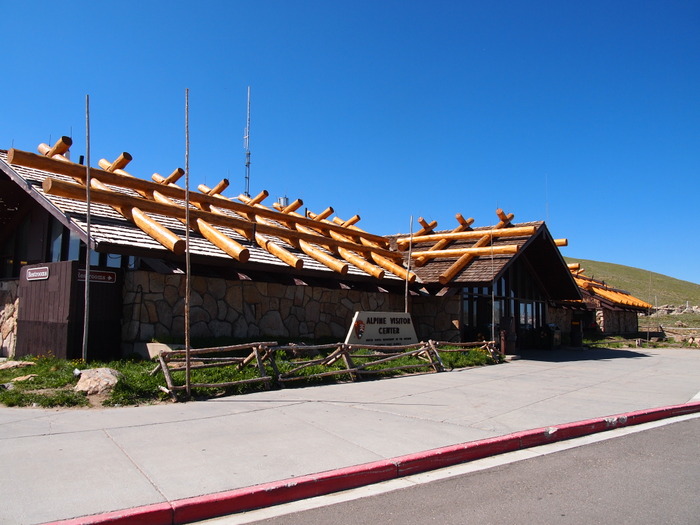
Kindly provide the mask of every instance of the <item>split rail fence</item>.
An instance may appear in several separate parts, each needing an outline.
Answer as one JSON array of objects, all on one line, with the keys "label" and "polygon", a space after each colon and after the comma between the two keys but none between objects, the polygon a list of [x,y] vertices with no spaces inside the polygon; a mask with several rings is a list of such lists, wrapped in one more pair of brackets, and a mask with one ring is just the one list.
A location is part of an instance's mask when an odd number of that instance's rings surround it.
[{"label": "split rail fence", "polygon": [[[198,370],[207,368],[235,366],[239,372],[250,371],[258,376],[226,382],[210,383],[190,383],[190,388],[224,388],[259,383],[268,391],[274,383],[282,388],[288,383],[301,380],[309,380],[342,375],[347,375],[353,382],[368,377],[422,369],[426,372],[443,372],[446,368],[439,353],[457,353],[479,348],[493,358],[497,357],[498,351],[493,341],[462,343],[430,341],[415,344],[394,346],[352,345],[341,343],[322,345],[291,345],[278,346],[277,342],[261,342],[190,350],[189,370]],[[176,384],[172,372],[187,370],[186,350],[170,350],[159,353],[157,365],[150,374],[154,375],[162,370],[167,387],[160,387],[177,402],[176,392],[187,388],[186,384]],[[212,355],[238,353],[239,357],[226,356],[218,357]],[[413,358],[408,363],[405,358]]]}]

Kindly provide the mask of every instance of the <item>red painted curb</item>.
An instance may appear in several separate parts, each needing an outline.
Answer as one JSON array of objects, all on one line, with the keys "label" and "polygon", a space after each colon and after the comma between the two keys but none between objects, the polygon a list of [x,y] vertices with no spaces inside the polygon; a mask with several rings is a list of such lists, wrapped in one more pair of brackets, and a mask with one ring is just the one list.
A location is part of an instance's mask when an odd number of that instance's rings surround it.
[{"label": "red painted curb", "polygon": [[43,525],[96,525],[100,524],[117,525],[172,525],[174,522],[173,510],[171,504],[166,502],[117,511],[71,519],[46,523]]},{"label": "red painted curb", "polygon": [[213,494],[97,515],[53,522],[43,525],[132,525],[166,525],[187,523],[280,504],[359,487],[501,454],[624,427],[700,412],[700,401],[685,404],[662,407],[517,432],[508,435],[454,445],[369,463]]},{"label": "red painted curb", "polygon": [[390,459],[304,476],[244,488],[226,492],[181,500],[172,503],[174,512],[174,523],[185,523],[270,506],[381,482],[398,477],[396,466]]}]

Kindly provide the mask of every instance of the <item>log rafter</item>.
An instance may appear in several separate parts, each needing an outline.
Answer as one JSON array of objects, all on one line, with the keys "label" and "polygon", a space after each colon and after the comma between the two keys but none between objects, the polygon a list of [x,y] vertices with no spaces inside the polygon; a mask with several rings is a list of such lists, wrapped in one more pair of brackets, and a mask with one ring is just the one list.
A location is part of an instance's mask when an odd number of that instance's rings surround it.
[{"label": "log rafter", "polygon": [[[8,152],[8,163],[69,176],[75,180],[84,184],[86,177],[86,167],[72,162],[67,159],[59,160],[12,148]],[[105,184],[117,187],[128,188],[135,191],[158,191],[167,196],[181,201],[185,201],[185,190],[172,184],[170,178],[177,175],[182,170],[178,170],[167,178],[168,184],[161,184],[134,177],[128,177],[101,169],[90,167],[91,175]],[[253,210],[248,205],[228,199],[222,200],[220,196],[190,191],[190,200],[191,204],[213,205],[238,214],[251,213],[278,221],[284,220],[279,211],[268,209]],[[329,223],[316,223],[311,219],[302,216],[292,219],[297,223],[313,228],[318,227],[329,230],[333,230],[345,235],[360,237],[371,240],[379,245],[389,257],[400,258],[400,254],[388,251],[388,240],[384,237],[366,232],[348,231],[347,227]]]}]

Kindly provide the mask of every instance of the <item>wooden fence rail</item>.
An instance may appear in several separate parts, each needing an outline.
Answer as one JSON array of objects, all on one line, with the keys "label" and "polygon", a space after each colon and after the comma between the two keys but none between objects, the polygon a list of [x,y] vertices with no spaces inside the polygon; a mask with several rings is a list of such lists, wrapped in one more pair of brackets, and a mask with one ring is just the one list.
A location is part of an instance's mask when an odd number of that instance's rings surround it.
[{"label": "wooden fence rail", "polygon": [[[240,372],[246,368],[257,368],[259,377],[216,383],[191,383],[190,388],[226,388],[245,384],[262,383],[268,391],[274,382],[281,387],[290,382],[341,375],[346,375],[354,382],[364,377],[408,370],[422,369],[426,371],[441,372],[446,371],[439,352],[461,352],[479,348],[495,359],[498,351],[493,341],[466,343],[429,341],[415,344],[394,346],[354,345],[339,343],[323,345],[292,345],[277,346],[277,342],[264,342],[190,350],[190,370],[229,366],[236,366]],[[158,364],[151,374],[163,372],[167,387],[160,387],[177,402],[176,391],[186,389],[185,385],[176,384],[172,376],[172,371],[181,371],[186,367],[185,350],[173,350],[160,353]],[[413,358],[421,362],[384,366],[402,358]],[[212,353],[248,353],[241,357],[211,357]],[[266,363],[270,365],[275,377],[267,374]],[[314,367],[320,367],[322,371],[313,371]],[[191,356],[198,356],[194,361]]]}]

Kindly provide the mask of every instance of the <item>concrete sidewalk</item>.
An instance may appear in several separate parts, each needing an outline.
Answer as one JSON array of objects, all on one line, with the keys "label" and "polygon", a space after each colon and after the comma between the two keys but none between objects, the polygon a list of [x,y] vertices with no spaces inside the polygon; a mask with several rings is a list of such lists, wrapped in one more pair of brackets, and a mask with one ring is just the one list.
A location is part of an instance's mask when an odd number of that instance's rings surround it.
[{"label": "concrete sidewalk", "polygon": [[700,351],[664,349],[652,350],[598,350],[535,352],[503,365],[374,381],[282,390],[183,404],[105,409],[50,410],[0,408],[0,523],[33,524],[149,506],[168,510],[173,502],[332,470],[380,462],[392,458],[542,427],[691,402],[700,390]]}]

